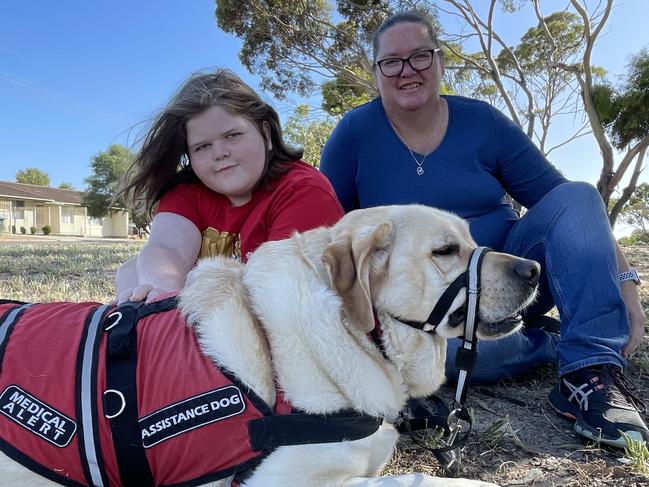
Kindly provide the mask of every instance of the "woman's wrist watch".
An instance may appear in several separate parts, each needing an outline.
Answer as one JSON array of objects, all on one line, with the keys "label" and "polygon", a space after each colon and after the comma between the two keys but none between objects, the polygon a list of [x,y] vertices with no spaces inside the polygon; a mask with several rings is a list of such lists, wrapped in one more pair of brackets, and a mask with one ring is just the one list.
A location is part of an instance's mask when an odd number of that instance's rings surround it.
[{"label": "woman's wrist watch", "polygon": [[633,281],[636,285],[640,285],[641,283],[640,277],[636,269],[631,266],[627,271],[623,272],[618,275],[618,279],[619,283],[630,280]]}]

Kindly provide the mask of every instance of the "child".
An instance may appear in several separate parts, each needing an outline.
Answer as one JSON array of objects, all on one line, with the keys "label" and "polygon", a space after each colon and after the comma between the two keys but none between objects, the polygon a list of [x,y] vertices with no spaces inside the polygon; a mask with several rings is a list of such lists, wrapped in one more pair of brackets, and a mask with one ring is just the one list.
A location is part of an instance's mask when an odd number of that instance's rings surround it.
[{"label": "child", "polygon": [[128,184],[118,194],[143,202],[148,213],[154,213],[149,240],[137,258],[131,259],[120,267],[115,278],[119,304],[128,301],[153,300],[162,293],[182,289],[188,272],[200,257],[219,255],[231,256],[244,261],[263,242],[286,238],[293,232],[335,223],[342,215],[343,211],[328,180],[316,169],[299,160],[304,152],[290,147],[283,141],[278,114],[233,72],[222,68],[214,73],[192,75],[154,121],[129,172]]}]

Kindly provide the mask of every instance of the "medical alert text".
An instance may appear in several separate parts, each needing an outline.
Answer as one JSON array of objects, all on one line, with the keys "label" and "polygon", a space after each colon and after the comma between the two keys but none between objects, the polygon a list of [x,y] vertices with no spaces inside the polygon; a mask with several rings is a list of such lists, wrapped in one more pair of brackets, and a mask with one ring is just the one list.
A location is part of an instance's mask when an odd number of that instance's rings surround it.
[{"label": "medical alert text", "polygon": [[7,387],[0,397],[0,412],[22,426],[38,436],[59,447],[65,447],[70,441],[76,430],[76,424],[69,418],[17,386],[13,385]]}]

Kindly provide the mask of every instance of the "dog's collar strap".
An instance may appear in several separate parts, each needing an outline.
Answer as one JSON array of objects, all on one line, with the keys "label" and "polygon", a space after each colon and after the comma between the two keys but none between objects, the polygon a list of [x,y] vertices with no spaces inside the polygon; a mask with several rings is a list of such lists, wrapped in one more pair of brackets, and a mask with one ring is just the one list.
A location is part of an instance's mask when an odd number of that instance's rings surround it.
[{"label": "dog's collar strap", "polygon": [[[398,319],[403,323],[414,328],[434,334],[437,328],[447,313],[456,297],[462,289],[466,287],[468,276],[468,270],[461,274],[449,285],[435,305],[428,318],[423,322],[413,321]],[[432,330],[424,330],[427,325],[433,326]]]},{"label": "dog's collar strap", "polygon": [[[409,420],[403,421],[413,442],[419,446],[435,454],[445,471],[450,474],[458,474],[460,461],[459,448],[467,442],[472,429],[472,420],[465,403],[470,374],[474,367],[477,354],[476,326],[478,319],[480,288],[480,274],[483,258],[491,249],[484,247],[477,247],[472,254],[467,270],[463,273],[449,286],[435,306],[428,320],[424,323],[401,321],[420,330],[427,324],[434,324],[435,329],[427,332],[433,333],[449,309],[460,290],[465,287],[467,310],[466,314],[463,341],[458,350],[456,357],[456,367],[460,369],[455,398],[456,407],[447,417],[449,436],[444,440],[445,446],[438,448],[431,448],[421,441],[413,434]],[[462,421],[468,424],[468,428],[463,432]]]},{"label": "dog's collar strap", "polygon": [[[448,426],[450,433],[445,441],[446,446],[435,449],[439,455],[450,454],[447,464],[441,466],[445,471],[451,473],[460,471],[460,447],[466,443],[472,430],[472,420],[465,403],[467,394],[470,375],[475,365],[477,354],[477,340],[476,331],[478,316],[480,291],[481,287],[480,277],[483,258],[491,249],[484,247],[477,247],[472,254],[466,274],[466,304],[467,308],[463,340],[456,353],[456,366],[459,370],[455,399],[456,408],[448,415]],[[468,429],[462,434],[462,420],[468,424]]]}]

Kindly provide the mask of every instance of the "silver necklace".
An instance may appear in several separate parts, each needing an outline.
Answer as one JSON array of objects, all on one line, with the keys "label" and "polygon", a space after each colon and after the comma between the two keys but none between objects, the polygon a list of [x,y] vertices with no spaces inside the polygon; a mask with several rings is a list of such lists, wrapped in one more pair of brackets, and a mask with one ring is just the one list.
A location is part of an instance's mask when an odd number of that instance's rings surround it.
[{"label": "silver necklace", "polygon": [[[394,123],[387,117],[390,124],[394,130],[402,144],[406,147],[410,154],[417,167],[416,168],[416,172],[419,177],[425,172],[423,166],[423,165],[429,154],[424,155],[421,161],[417,159],[413,152],[405,141],[404,137],[402,135]],[[437,127],[437,121],[433,129],[433,136]]]},{"label": "silver necklace", "polygon": [[411,156],[417,166],[416,171],[418,176],[420,176],[424,173],[423,164],[426,159],[428,155],[427,153],[420,162],[415,156],[412,150],[404,143],[404,144],[410,153]]}]

